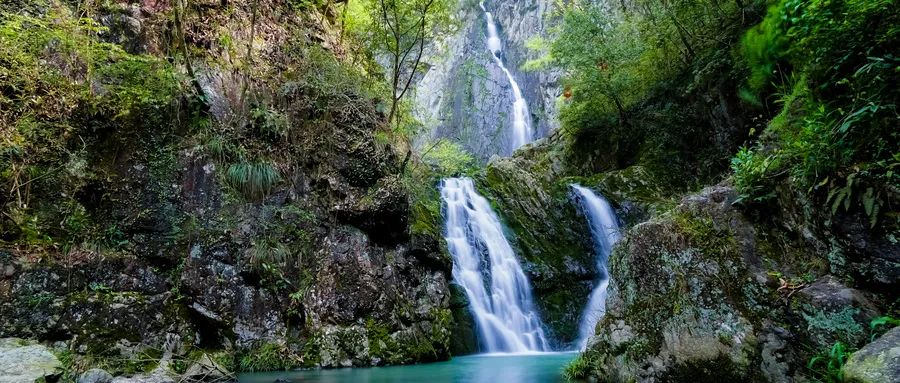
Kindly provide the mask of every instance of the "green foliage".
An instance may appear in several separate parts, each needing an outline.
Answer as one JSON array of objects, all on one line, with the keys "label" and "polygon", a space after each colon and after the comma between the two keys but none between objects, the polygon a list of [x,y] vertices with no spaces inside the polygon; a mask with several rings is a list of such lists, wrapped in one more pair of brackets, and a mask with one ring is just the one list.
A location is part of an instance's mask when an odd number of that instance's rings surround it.
[{"label": "green foliage", "polygon": [[599,5],[587,5],[583,7],[568,10],[564,15],[560,28],[559,35],[550,46],[550,53],[552,60],[568,71],[566,83],[575,97],[575,106],[563,110],[563,121],[571,124],[597,117],[590,114],[605,111],[613,111],[623,115],[627,107],[643,95],[642,86],[645,82],[638,72],[640,68],[639,60],[645,48],[634,23],[621,21]]},{"label": "green foliage", "polygon": [[[165,129],[177,124],[164,113],[172,109],[180,89],[180,80],[169,62],[152,56],[128,54],[119,45],[101,42],[97,36],[106,30],[90,18],[79,19],[54,7],[40,17],[6,14],[0,16],[0,95],[0,187],[9,192],[0,198],[3,213],[0,219],[0,232],[5,239],[20,240],[30,244],[62,243],[69,246],[104,234],[104,228],[95,226],[86,209],[72,197],[91,180],[104,179],[92,169],[99,153],[113,132],[122,136],[153,130]],[[64,196],[56,203],[34,203],[30,200],[49,196]]]},{"label": "green foliage", "polygon": [[[290,125],[288,118],[282,113],[269,107],[262,106],[258,106],[251,109],[250,114],[251,124],[256,131],[266,137],[277,139],[287,138]],[[220,150],[219,148],[210,148]]]},{"label": "green foliage", "polygon": [[573,1],[560,6],[561,16],[548,49],[537,40],[530,46],[547,55],[527,65],[540,69],[548,60],[565,70],[563,96],[559,101],[562,136],[568,139],[567,154],[572,162],[596,171],[622,168],[639,163],[669,188],[692,188],[699,182],[707,182],[724,168],[737,143],[721,131],[721,123],[732,125],[732,120],[730,85],[721,79],[734,77],[737,70],[730,48],[746,22],[753,20],[758,1],[743,2],[639,0],[632,2],[602,4],[586,1]]},{"label": "green foliage", "polygon": [[764,21],[746,34],[742,42],[742,52],[751,70],[750,87],[758,91],[771,88],[770,83],[790,90],[790,96],[786,97],[781,114],[769,124],[768,133],[756,148],[742,150],[733,163],[738,186],[743,194],[756,198],[778,180],[770,176],[788,175],[794,185],[817,195],[832,215],[857,210],[869,218],[870,226],[875,227],[889,205],[898,198],[895,185],[900,184],[900,175],[896,170],[900,163],[900,131],[896,130],[897,106],[900,96],[896,82],[900,61],[894,48],[900,43],[900,16],[895,12],[882,12],[897,6],[895,0],[860,1],[783,0],[770,9]]},{"label": "green foliage", "polygon": [[818,382],[829,383],[839,383],[844,381],[841,369],[850,356],[851,352],[842,342],[836,342],[827,353],[823,353],[815,356],[810,359],[807,366],[811,378]]},{"label": "green foliage", "polygon": [[783,7],[779,5],[773,5],[769,10],[763,21],[758,25],[748,31],[741,40],[741,53],[747,62],[750,70],[748,84],[753,91],[760,91],[768,87],[773,76],[778,73],[776,69],[779,63],[784,57],[787,51],[788,40],[781,19],[792,16],[782,13]]},{"label": "green foliage", "polygon": [[245,198],[249,200],[258,200],[263,198],[269,194],[281,179],[279,172],[272,163],[260,161],[261,162],[242,162],[230,165],[225,173],[226,183],[237,191]]},{"label": "green foliage", "polygon": [[882,335],[892,328],[895,327],[900,326],[900,319],[895,318],[891,316],[882,316],[872,320],[870,323],[870,333],[871,331],[870,341],[874,341],[875,338]]},{"label": "green foliage", "polygon": [[238,366],[241,372],[285,371],[302,366],[302,360],[295,353],[285,346],[274,343],[265,343],[252,350],[247,352],[239,358]]},{"label": "green foliage", "polygon": [[734,175],[733,179],[735,187],[742,192],[738,202],[744,201],[748,199],[753,202],[764,202],[775,197],[774,191],[775,185],[772,178],[771,169],[778,169],[779,165],[780,157],[773,154],[767,155],[752,151],[745,146],[740,149],[736,156],[732,159],[731,164]]},{"label": "green foliage", "polygon": [[255,240],[250,251],[250,257],[252,265],[261,266],[265,264],[284,265],[291,256],[291,252],[284,244],[268,240]]},{"label": "green foliage", "polygon": [[580,354],[573,360],[564,367],[563,376],[567,381],[581,381],[588,378],[592,372],[592,364],[590,355],[590,351]]},{"label": "green foliage", "polygon": [[455,176],[473,171],[477,165],[474,156],[468,152],[460,145],[454,142],[445,139],[441,139],[434,143],[426,146],[431,147],[422,154],[422,161],[430,166],[439,176]]}]

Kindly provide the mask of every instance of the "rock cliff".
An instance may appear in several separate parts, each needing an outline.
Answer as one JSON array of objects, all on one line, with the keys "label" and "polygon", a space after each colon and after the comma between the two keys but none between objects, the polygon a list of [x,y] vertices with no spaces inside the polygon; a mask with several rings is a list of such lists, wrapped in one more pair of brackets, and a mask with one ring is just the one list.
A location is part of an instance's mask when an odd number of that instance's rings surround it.
[{"label": "rock cliff", "polygon": [[[417,85],[415,97],[417,114],[430,130],[425,139],[445,138],[458,143],[485,162],[493,155],[511,155],[512,111],[513,97],[507,77],[495,63],[487,46],[487,29],[485,15],[475,2],[462,2],[459,17],[460,26],[457,32],[434,49],[428,58],[429,69]],[[486,9],[494,14],[501,38],[503,52],[501,58],[519,84],[529,107],[536,138],[546,137],[558,127],[556,102],[560,92],[558,83],[559,74],[553,71],[528,72],[521,69],[527,60],[536,58],[541,53],[530,51],[526,46],[527,40],[544,36],[553,23],[553,6],[551,2],[540,0],[516,1],[497,0],[484,3]]]}]

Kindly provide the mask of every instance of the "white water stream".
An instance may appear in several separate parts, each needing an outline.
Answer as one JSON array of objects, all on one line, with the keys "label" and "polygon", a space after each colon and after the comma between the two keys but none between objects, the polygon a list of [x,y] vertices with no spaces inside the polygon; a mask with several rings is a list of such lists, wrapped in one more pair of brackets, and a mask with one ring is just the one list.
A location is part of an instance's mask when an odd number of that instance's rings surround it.
[{"label": "white water stream", "polygon": [[491,353],[519,353],[549,351],[549,346],[538,314],[534,308],[530,284],[509,243],[504,236],[501,223],[486,199],[478,194],[471,179],[465,178],[449,178],[442,181],[441,189],[446,225],[445,238],[454,263],[452,272],[453,278],[466,292],[476,324],[480,351]]},{"label": "white water stream", "polygon": [[589,338],[594,334],[596,325],[605,313],[605,303],[607,295],[608,278],[607,269],[607,261],[613,247],[620,237],[618,222],[614,211],[607,201],[590,190],[579,185],[571,185],[581,206],[582,210],[587,218],[593,240],[597,266],[600,276],[591,294],[582,316],[579,328],[579,335],[576,343],[580,349],[585,349]]},{"label": "white water stream", "polygon": [[492,13],[487,11],[482,0],[479,5],[485,15],[488,35],[487,45],[496,63],[506,76],[510,84],[514,100],[513,107],[513,124],[512,151],[530,142],[534,139],[530,120],[530,116],[527,103],[517,82],[500,58],[502,47],[498,32],[498,28],[493,17]]}]

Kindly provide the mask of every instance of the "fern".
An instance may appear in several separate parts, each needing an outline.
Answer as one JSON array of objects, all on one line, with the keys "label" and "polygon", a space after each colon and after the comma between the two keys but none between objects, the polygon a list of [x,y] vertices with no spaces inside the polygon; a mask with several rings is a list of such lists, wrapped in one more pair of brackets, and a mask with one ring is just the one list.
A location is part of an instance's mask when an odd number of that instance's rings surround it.
[{"label": "fern", "polygon": [[872,341],[877,337],[882,335],[890,329],[897,326],[900,326],[900,319],[895,318],[890,316],[884,316],[873,319],[870,323],[870,330],[871,334],[870,341]]},{"label": "fern", "polygon": [[827,354],[820,354],[810,359],[807,368],[810,372],[814,381],[829,383],[836,383],[843,382],[843,374],[841,370],[852,352],[841,342],[836,342],[831,348]]},{"label": "fern", "polygon": [[[856,201],[860,205],[861,205],[865,214],[869,219],[870,227],[874,228],[878,221],[879,216],[882,207],[885,203],[885,199],[880,189],[865,185],[860,176],[864,172],[857,172],[851,174],[847,177],[844,186],[837,186],[834,182],[830,182],[830,187],[825,204],[830,204],[830,212],[833,216],[843,209],[843,211],[850,211]],[[822,184],[829,183],[827,178]]]}]

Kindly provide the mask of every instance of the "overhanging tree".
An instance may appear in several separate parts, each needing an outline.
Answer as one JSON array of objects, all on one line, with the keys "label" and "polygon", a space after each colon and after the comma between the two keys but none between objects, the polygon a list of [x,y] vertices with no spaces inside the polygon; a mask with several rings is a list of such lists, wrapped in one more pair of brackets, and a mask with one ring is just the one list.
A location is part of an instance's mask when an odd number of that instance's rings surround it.
[{"label": "overhanging tree", "polygon": [[[422,66],[422,60],[427,47],[451,29],[451,0],[367,0],[373,27],[371,31],[372,44],[376,50],[384,53],[388,59],[387,67],[391,98],[387,120],[397,128],[401,127],[399,110],[402,100],[406,96]],[[411,148],[408,147],[404,167],[411,154]]]}]

